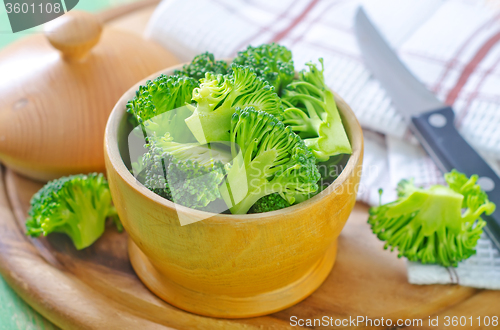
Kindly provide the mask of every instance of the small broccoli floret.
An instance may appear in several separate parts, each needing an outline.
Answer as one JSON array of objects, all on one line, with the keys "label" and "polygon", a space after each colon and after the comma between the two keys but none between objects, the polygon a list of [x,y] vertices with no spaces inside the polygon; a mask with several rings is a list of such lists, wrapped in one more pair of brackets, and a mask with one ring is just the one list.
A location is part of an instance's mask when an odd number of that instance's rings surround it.
[{"label": "small broccoli floret", "polygon": [[193,89],[198,86],[198,82],[193,78],[175,75],[169,76],[163,74],[153,80],[146,81],[146,85],[140,86],[134,99],[130,100],[127,105],[127,112],[130,114],[129,121],[135,126],[141,125],[157,116],[173,109],[179,108],[191,102],[192,94]]},{"label": "small broccoli floret", "polygon": [[150,138],[146,146],[148,151],[142,158],[145,173],[143,184],[149,189],[161,196],[184,206],[201,209],[221,197],[218,188],[224,177],[226,168],[230,161],[230,154],[210,147],[210,145],[204,146],[195,143],[187,144],[175,142],[168,133],[160,138]]},{"label": "small broccoli floret", "polygon": [[283,88],[293,80],[295,73],[294,65],[291,51],[285,47],[275,43],[263,44],[257,47],[248,46],[246,50],[239,52],[237,57],[233,61],[235,64],[252,67],[258,76],[263,78],[271,84],[280,95]]},{"label": "small broccoli floret", "polygon": [[[474,175],[468,178],[463,174],[454,170],[444,175],[449,187],[435,185],[427,189],[418,188],[414,186],[412,181],[402,180],[398,186],[398,199],[394,202],[370,208],[368,222],[379,239],[387,242],[384,248],[399,249],[399,257],[404,256],[411,261],[419,261],[423,263],[436,263],[445,266],[456,266],[459,261],[466,259],[476,253],[475,248],[480,237],[485,223],[480,217],[483,213],[490,214],[494,212],[496,206],[489,201],[486,194],[476,183],[478,176]],[[462,208],[467,209],[462,214]]]},{"label": "small broccoli floret", "polygon": [[322,67],[320,71],[314,63],[307,63],[309,70],[304,70],[300,72],[298,80],[291,83],[287,86],[282,97],[283,104],[286,108],[284,112],[284,121],[285,125],[289,126],[303,139],[305,143],[319,161],[326,161],[331,156],[342,154],[351,154],[352,150],[335,102],[333,94],[324,81],[323,71],[323,60],[319,59]]},{"label": "small broccoli floret", "polygon": [[290,203],[282,197],[278,193],[274,193],[260,198],[250,209],[248,213],[259,213],[268,212],[285,208],[290,206]]},{"label": "small broccoli floret", "polygon": [[182,70],[175,70],[174,74],[191,77],[197,80],[204,78],[206,73],[221,74],[223,75],[227,73],[228,67],[227,63],[224,61],[215,61],[214,55],[208,52],[205,52],[194,57],[191,63],[183,66]]},{"label": "small broccoli floret", "polygon": [[233,214],[244,214],[261,198],[276,192],[290,204],[294,203],[296,194],[307,194],[315,192],[318,188],[318,182],[320,175],[315,165],[315,159],[298,135],[270,114],[250,108],[241,109],[237,108],[231,120],[231,131],[230,138],[233,163],[227,174],[226,180],[221,187],[221,195]]},{"label": "small broccoli floret", "polygon": [[281,101],[278,95],[274,92],[274,88],[261,78],[257,77],[252,68],[240,66],[232,66],[233,71],[231,75],[216,75],[209,73],[200,81],[200,87],[193,90],[193,100],[198,103],[192,115],[185,122],[200,144],[216,141],[228,141],[231,124],[231,117],[234,113],[235,107],[247,107],[251,106],[258,110],[264,111],[277,116],[281,116]]},{"label": "small broccoli floret", "polygon": [[104,233],[106,218],[111,217],[120,231],[123,230],[115,209],[111,204],[112,200],[107,181],[102,174],[93,173],[86,175],[76,175],[65,177],[49,182],[31,198],[31,206],[29,210],[29,216],[26,223],[27,234],[36,237],[41,235],[45,236],[52,232],[58,232],[68,234],[78,250],[88,247]]}]

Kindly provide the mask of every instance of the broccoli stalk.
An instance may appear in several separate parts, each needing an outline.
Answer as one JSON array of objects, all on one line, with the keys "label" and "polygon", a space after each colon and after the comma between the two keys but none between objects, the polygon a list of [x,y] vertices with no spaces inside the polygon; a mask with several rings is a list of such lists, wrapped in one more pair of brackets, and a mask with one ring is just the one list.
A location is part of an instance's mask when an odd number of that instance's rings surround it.
[{"label": "broccoli stalk", "polygon": [[220,189],[221,195],[233,214],[244,214],[261,198],[276,192],[290,204],[294,203],[296,194],[306,194],[315,192],[318,188],[317,182],[320,176],[315,164],[315,159],[298,135],[294,133],[273,116],[263,111],[257,111],[250,107],[243,110],[237,108],[231,120],[231,131],[230,138],[233,163],[227,174],[225,182]]},{"label": "broccoli stalk", "polygon": [[[384,248],[399,249],[399,257],[404,256],[411,261],[420,261],[424,263],[436,263],[446,266],[456,266],[459,261],[466,259],[475,254],[475,247],[485,225],[480,216],[484,213],[489,215],[495,211],[495,205],[489,201],[486,194],[476,183],[477,175],[468,178],[455,170],[444,175],[449,187],[435,185],[427,189],[416,188],[412,181],[402,180],[398,186],[398,201],[375,207],[370,209],[368,222],[379,239],[387,242]],[[462,208],[467,209],[462,215]]]},{"label": "broccoli stalk", "polygon": [[230,155],[209,145],[203,146],[196,143],[176,143],[167,132],[162,138],[150,137],[147,147],[148,151],[142,158],[145,173],[143,183],[146,187],[161,196],[177,203],[188,207],[202,209],[220,197],[218,188],[224,177],[226,166],[230,161]]},{"label": "broccoli stalk", "polygon": [[287,108],[284,112],[284,118],[283,122],[301,137],[305,143],[319,161],[327,161],[330,156],[341,154],[351,154],[352,150],[335,102],[333,94],[324,81],[323,70],[324,72],[323,59],[319,58],[322,67],[319,71],[315,64],[311,63],[307,63],[309,70],[304,70],[300,72],[298,80],[291,83],[285,89],[282,102]]},{"label": "broccoli stalk", "polygon": [[283,46],[273,43],[269,44],[263,44],[257,47],[248,46],[246,50],[239,52],[237,56],[233,61],[235,64],[252,67],[257,75],[258,76],[263,78],[271,84],[280,95],[283,88],[293,80],[295,73],[294,64],[292,60],[292,54],[290,50]]},{"label": "broccoli stalk", "polygon": [[29,216],[26,223],[27,235],[37,237],[41,235],[45,236],[52,232],[58,232],[68,234],[78,250],[88,247],[104,233],[106,218],[111,217],[121,232],[122,227],[119,221],[116,210],[112,204],[108,183],[102,174],[93,173],[86,175],[76,175],[62,178],[49,182],[31,198],[31,206],[29,210]]},{"label": "broccoli stalk", "polygon": [[228,69],[228,64],[224,61],[217,61],[214,59],[214,55],[208,52],[205,52],[194,57],[191,63],[183,66],[182,70],[176,70],[174,74],[193,78],[197,80],[204,78],[206,73],[221,74],[223,75],[227,73]]},{"label": "broccoli stalk", "polygon": [[224,76],[207,73],[204,79],[201,79],[200,87],[193,90],[193,100],[198,103],[192,114],[185,122],[200,144],[204,144],[208,142],[221,141],[229,141],[229,131],[231,127],[231,117],[234,112],[235,107],[242,107],[251,106],[259,110],[268,112],[277,116],[281,115],[281,101],[277,94],[274,92],[274,88],[261,78],[257,77],[252,68],[239,66],[232,66],[233,71],[231,75]]},{"label": "broccoli stalk", "polygon": [[191,102],[193,89],[198,86],[197,81],[193,78],[174,75],[169,77],[163,74],[153,80],[148,80],[145,85],[140,86],[134,98],[127,103],[127,111],[130,115],[129,120],[134,126],[142,125],[157,116],[171,110],[179,108]]}]

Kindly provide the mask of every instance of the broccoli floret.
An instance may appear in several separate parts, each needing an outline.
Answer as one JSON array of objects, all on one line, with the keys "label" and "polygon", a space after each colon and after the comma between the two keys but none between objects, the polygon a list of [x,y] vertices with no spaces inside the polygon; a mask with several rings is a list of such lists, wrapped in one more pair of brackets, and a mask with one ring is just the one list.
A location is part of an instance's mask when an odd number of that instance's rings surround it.
[{"label": "broccoli floret", "polygon": [[333,94],[324,81],[323,71],[323,60],[320,59],[322,69],[320,70],[312,63],[307,63],[308,69],[300,72],[299,79],[289,84],[284,91],[282,98],[283,104],[285,107],[283,122],[301,137],[317,159],[320,161],[326,161],[331,156],[342,154],[351,154],[352,150],[335,102]]},{"label": "broccoli floret", "polygon": [[277,116],[281,116],[281,101],[278,95],[274,91],[274,87],[270,86],[264,79],[257,77],[252,68],[240,66],[232,66],[233,71],[231,75],[216,75],[207,73],[205,78],[201,79],[199,88],[195,88],[193,92],[193,100],[197,102],[197,106],[194,110],[193,115],[186,119],[186,124],[194,135],[199,143],[204,143],[216,141],[228,141],[231,124],[231,116],[233,115],[235,107],[247,107],[251,106],[258,110],[264,111]]},{"label": "broccoli floret", "polygon": [[290,203],[282,197],[279,193],[274,193],[260,198],[250,209],[248,213],[259,213],[268,212],[285,208],[290,206]]},{"label": "broccoli floret", "polygon": [[[483,213],[490,214],[495,211],[495,204],[489,201],[486,194],[476,183],[478,176],[474,175],[468,178],[455,170],[444,175],[449,187],[434,185],[428,189],[416,188],[412,181],[402,180],[398,186],[398,199],[394,202],[370,208],[368,222],[379,239],[386,241],[385,248],[399,249],[399,257],[404,256],[411,261],[419,261],[423,263],[436,263],[445,266],[456,266],[459,261],[466,259],[476,253],[475,248],[486,222],[480,217]],[[462,214],[462,208],[467,210]]]},{"label": "broccoli floret", "polygon": [[[306,194],[298,194],[294,195],[294,204],[300,203],[315,196],[327,188],[339,175],[344,167],[348,157],[345,155],[332,156],[327,162],[316,164],[321,177],[318,183],[318,190],[312,193]],[[276,193],[274,194],[268,195],[261,198],[253,205],[249,211],[249,213],[259,213],[273,211],[291,206],[283,197]]]},{"label": "broccoli floret", "polygon": [[[248,213],[259,213],[272,211],[282,209],[292,205],[277,193],[274,193],[260,198],[251,208]],[[316,164],[321,177],[318,183],[318,189],[314,192],[306,194],[301,193],[294,195],[294,204],[300,203],[315,196],[324,190],[335,180],[338,175],[337,170],[333,170],[329,172],[322,166],[320,166],[325,164]],[[341,156],[331,157],[332,161],[328,161],[329,165],[335,164],[336,165],[340,163],[343,155]]]},{"label": "broccoli floret", "polygon": [[116,210],[112,204],[111,196],[107,182],[102,174],[93,173],[86,175],[81,174],[61,178],[48,183],[31,198],[29,214],[26,224],[27,234],[34,237],[45,236],[53,232],[58,232],[68,234],[78,250],[88,247],[104,233],[106,218],[111,217],[121,232],[122,227],[119,221]]},{"label": "broccoli floret", "polygon": [[163,74],[153,80],[148,80],[145,85],[140,86],[134,99],[130,100],[127,105],[127,111],[130,115],[128,120],[135,126],[141,125],[157,116],[173,109],[177,109],[191,102],[192,94],[195,87],[198,87],[198,82],[193,78],[175,75],[169,76]]},{"label": "broccoli floret", "polygon": [[294,203],[296,194],[306,194],[315,192],[318,188],[317,181],[321,177],[315,165],[315,159],[299,136],[270,114],[249,107],[242,110],[237,108],[231,119],[231,127],[230,138],[233,163],[227,174],[226,181],[221,186],[221,195],[233,214],[244,214],[261,198],[276,192],[290,204]]},{"label": "broccoli floret", "polygon": [[280,95],[283,88],[293,80],[295,73],[294,64],[292,58],[292,54],[290,50],[283,46],[275,43],[263,44],[257,47],[248,46],[246,50],[239,52],[233,63],[240,65],[249,66],[253,68],[258,76],[263,78],[271,84]]},{"label": "broccoli floret", "polygon": [[185,123],[185,119],[186,119],[193,114],[189,106],[184,106],[179,108],[173,109],[144,122],[143,126],[138,128],[141,129],[142,137],[147,139],[151,136],[162,136],[167,133],[176,141],[180,143],[187,143],[196,142],[195,138]]},{"label": "broccoli floret", "polygon": [[214,148],[193,143],[188,144],[175,142],[167,132],[162,138],[151,137],[146,145],[148,152],[142,157],[143,167],[145,172],[143,184],[152,191],[165,198],[187,207],[202,209],[210,203],[221,197],[218,188],[224,177],[226,168],[230,162],[230,154]]},{"label": "broccoli floret", "polygon": [[174,74],[191,77],[197,80],[204,78],[206,73],[223,74],[223,75],[227,73],[228,67],[227,63],[224,61],[215,61],[214,55],[208,52],[205,52],[194,57],[191,63],[183,66],[182,70],[175,70]]}]

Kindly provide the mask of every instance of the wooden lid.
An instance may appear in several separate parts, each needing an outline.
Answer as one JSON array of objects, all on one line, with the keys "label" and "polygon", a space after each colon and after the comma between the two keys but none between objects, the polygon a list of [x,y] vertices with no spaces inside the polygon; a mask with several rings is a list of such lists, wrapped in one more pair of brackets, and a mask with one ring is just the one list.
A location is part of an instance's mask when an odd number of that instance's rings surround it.
[{"label": "wooden lid", "polygon": [[175,57],[158,45],[127,32],[103,27],[94,14],[72,11],[46,25],[45,33],[25,38],[7,47],[0,52],[0,135],[0,161],[20,173],[39,180],[46,180],[74,173],[86,173],[92,171],[104,171],[103,140],[105,126],[108,116],[116,102],[127,89],[148,75],[178,63]]}]

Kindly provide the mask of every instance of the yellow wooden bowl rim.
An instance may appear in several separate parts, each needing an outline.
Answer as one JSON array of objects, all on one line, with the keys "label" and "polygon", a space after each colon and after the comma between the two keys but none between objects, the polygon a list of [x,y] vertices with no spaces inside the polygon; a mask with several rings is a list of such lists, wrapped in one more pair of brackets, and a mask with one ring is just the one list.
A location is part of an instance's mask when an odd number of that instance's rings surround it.
[{"label": "yellow wooden bowl rim", "polygon": [[308,208],[318,203],[330,193],[341,187],[348,177],[352,175],[361,156],[363,145],[363,137],[361,128],[352,110],[343,99],[334,92],[336,102],[342,118],[346,127],[353,151],[353,152],[341,174],[323,191],[317,195],[305,201],[283,209],[262,213],[236,215],[230,214],[218,214],[192,209],[175,203],[156,194],[138,183],[134,176],[128,170],[121,156],[118,146],[118,131],[119,125],[122,119],[126,114],[126,103],[135,96],[136,90],[147,81],[156,78],[161,74],[172,75],[175,69],[180,69],[185,64],[180,64],[175,66],[162,70],[142,80],[128,90],[119,100],[113,109],[111,113],[106,126],[104,144],[111,164],[122,180],[138,193],[167,208],[171,209],[200,218],[204,218],[204,222],[212,224],[227,224],[228,220],[234,221],[242,223],[256,221],[272,221],[275,216],[281,215],[285,216],[302,208]]}]

